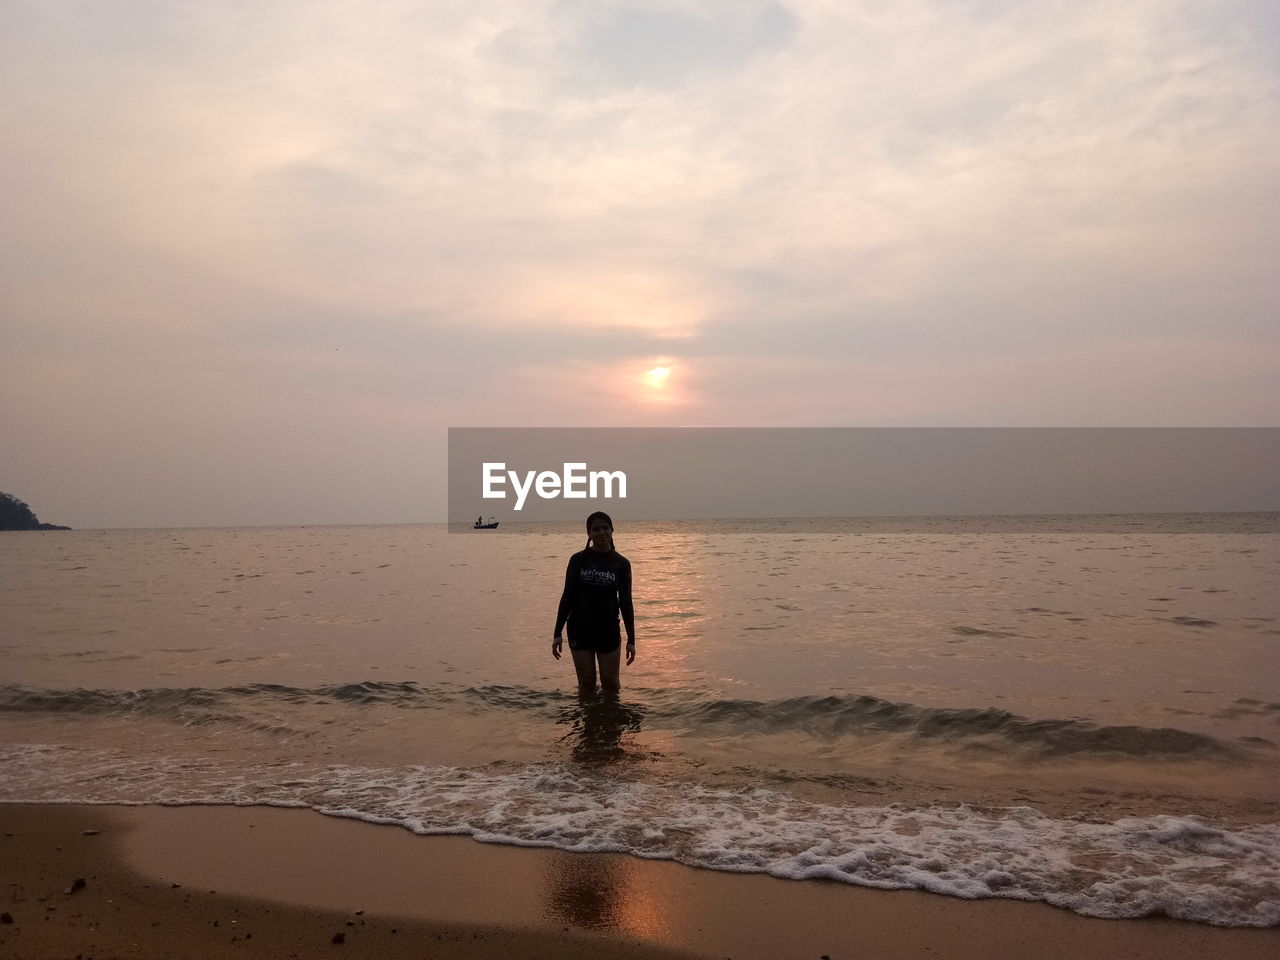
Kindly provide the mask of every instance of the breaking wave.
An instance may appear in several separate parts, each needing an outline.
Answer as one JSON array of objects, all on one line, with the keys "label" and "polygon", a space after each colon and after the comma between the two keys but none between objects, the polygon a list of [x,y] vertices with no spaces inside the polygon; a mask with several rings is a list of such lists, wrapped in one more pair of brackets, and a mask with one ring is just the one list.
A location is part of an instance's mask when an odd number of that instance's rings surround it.
[{"label": "breaking wave", "polygon": [[[797,731],[819,739],[886,736],[973,752],[1014,752],[1029,759],[1066,758],[1074,755],[1245,761],[1257,750],[1275,750],[1268,741],[1231,742],[1202,733],[1167,727],[1101,725],[1077,718],[1033,719],[990,707],[956,708],[925,707],[862,695],[793,697],[766,701],[735,699],[697,699],[687,690],[639,689],[629,692],[628,709],[646,729],[672,729],[688,734],[751,736]],[[226,722],[264,728],[254,710],[268,705],[275,713],[271,729],[296,730],[303,720],[291,726],[286,712],[290,706],[328,705],[355,709],[378,706],[410,710],[516,711],[540,718],[561,719],[579,704],[575,694],[517,686],[420,685],[413,682],[366,682],[308,688],[271,684],[252,684],[220,688],[147,688],[135,690],[45,690],[12,685],[0,686],[0,712],[87,714],[141,714],[186,725]]]}]

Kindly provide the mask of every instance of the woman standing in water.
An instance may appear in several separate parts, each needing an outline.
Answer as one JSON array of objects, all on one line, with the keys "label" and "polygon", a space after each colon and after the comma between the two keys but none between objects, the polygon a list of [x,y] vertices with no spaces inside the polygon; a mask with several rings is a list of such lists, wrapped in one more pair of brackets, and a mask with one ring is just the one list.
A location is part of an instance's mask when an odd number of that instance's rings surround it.
[{"label": "woman standing in water", "polygon": [[604,512],[594,512],[587,519],[587,547],[570,558],[557,614],[552,650],[553,657],[560,660],[563,640],[562,631],[567,621],[569,643],[581,693],[595,691],[598,661],[601,686],[608,691],[619,691],[620,684],[621,639],[618,618],[620,612],[627,636],[626,661],[629,666],[635,659],[634,615],[631,592],[631,563],[614,549],[612,520]]}]

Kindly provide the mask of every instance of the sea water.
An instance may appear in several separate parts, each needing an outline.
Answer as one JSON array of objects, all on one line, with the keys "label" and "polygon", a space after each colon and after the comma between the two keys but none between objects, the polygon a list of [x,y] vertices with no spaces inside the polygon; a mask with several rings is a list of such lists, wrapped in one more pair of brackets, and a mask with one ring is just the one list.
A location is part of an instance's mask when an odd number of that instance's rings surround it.
[{"label": "sea water", "polygon": [[7,533],[0,539],[0,802],[273,804],[404,826],[407,834],[468,834],[480,841],[669,859],[701,867],[952,895],[1040,900],[1104,918],[1158,914],[1228,926],[1280,925],[1280,527],[1274,514],[1248,517],[1064,518],[1013,523],[979,519],[747,521],[618,524],[616,546],[633,562],[638,653],[618,695],[579,696],[569,660],[550,657],[551,634],[566,561],[585,541],[578,525],[541,523],[478,533],[440,525]]}]

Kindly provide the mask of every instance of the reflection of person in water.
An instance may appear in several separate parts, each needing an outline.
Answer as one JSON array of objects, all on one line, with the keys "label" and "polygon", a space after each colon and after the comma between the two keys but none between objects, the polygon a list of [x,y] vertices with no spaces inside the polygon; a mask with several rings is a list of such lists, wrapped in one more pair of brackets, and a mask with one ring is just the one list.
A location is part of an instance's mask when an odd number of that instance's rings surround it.
[{"label": "reflection of person in water", "polygon": [[571,726],[570,732],[561,738],[561,742],[572,741],[571,748],[573,759],[581,764],[604,765],[626,759],[629,754],[622,741],[623,732],[639,732],[644,715],[641,709],[621,702],[616,694],[606,693],[593,695],[580,694],[578,707],[563,712],[557,722]]},{"label": "reflection of person in water", "polygon": [[612,521],[606,513],[596,511],[587,518],[588,539],[586,548],[570,558],[554,631],[551,655],[560,660],[563,640],[561,632],[568,623],[568,639],[581,692],[595,691],[598,663],[601,686],[608,692],[620,689],[621,640],[618,619],[620,613],[627,634],[626,661],[629,666],[635,659],[634,613],[631,592],[631,563],[614,549]]}]

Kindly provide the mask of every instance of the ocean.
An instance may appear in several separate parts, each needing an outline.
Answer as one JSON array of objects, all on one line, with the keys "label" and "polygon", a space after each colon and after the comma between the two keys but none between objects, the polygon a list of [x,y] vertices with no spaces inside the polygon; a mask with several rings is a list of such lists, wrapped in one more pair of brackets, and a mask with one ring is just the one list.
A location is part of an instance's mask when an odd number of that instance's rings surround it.
[{"label": "ocean", "polygon": [[617,522],[616,547],[633,562],[638,643],[620,695],[578,695],[571,662],[550,657],[550,640],[567,558],[586,541],[579,524],[506,524],[497,531],[449,530],[445,525],[83,531],[0,534],[0,802],[284,805],[404,827],[406,844],[417,834],[466,834],[481,842],[622,853],[714,869],[964,897],[1039,900],[1094,917],[1159,915],[1224,926],[1280,926],[1280,516],[1184,516],[1154,518],[961,518]]}]

